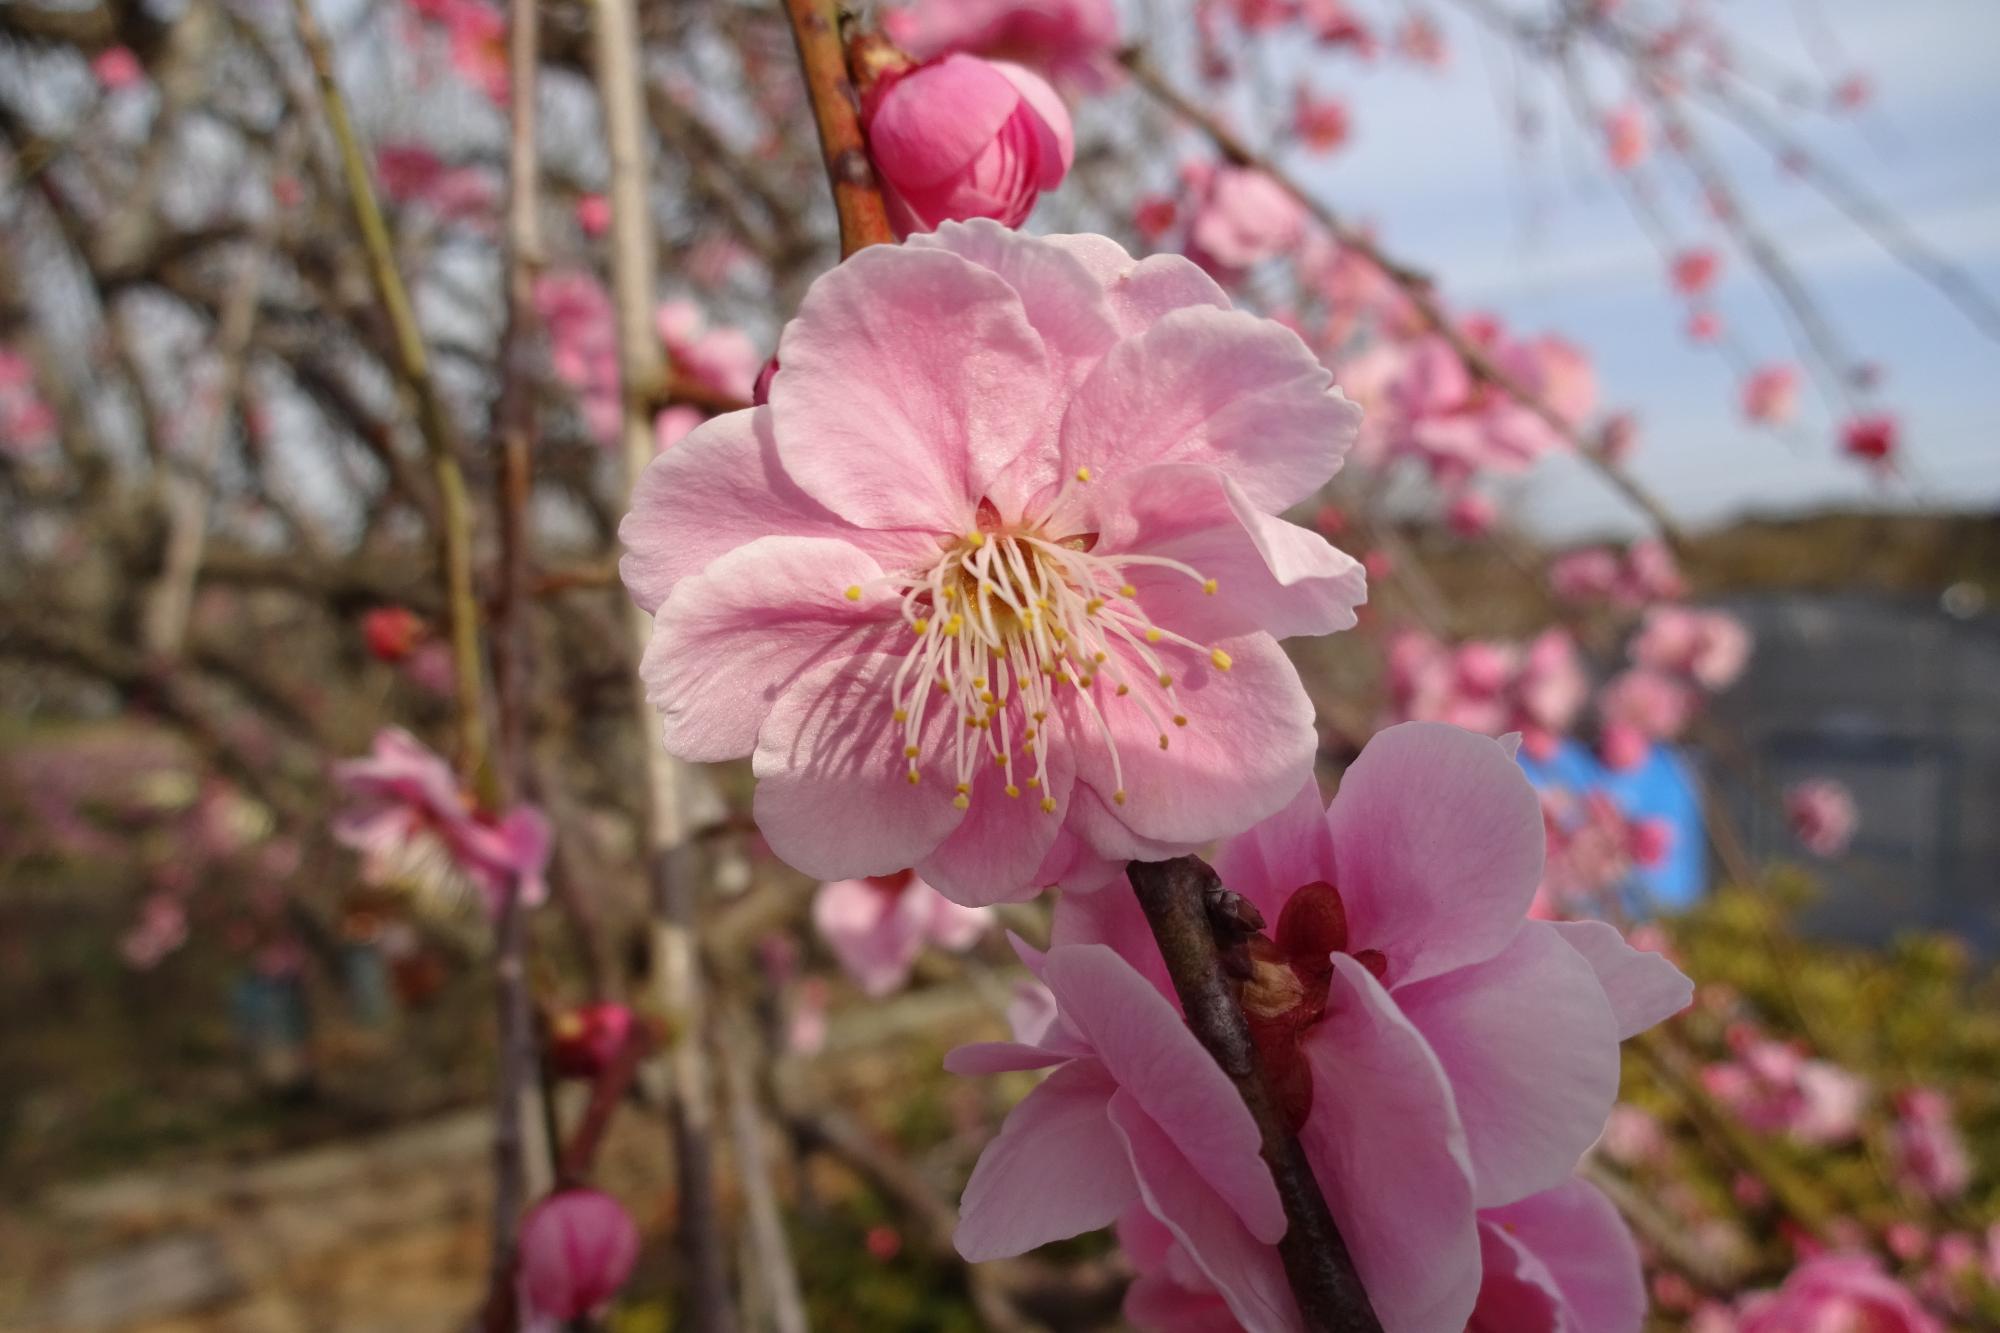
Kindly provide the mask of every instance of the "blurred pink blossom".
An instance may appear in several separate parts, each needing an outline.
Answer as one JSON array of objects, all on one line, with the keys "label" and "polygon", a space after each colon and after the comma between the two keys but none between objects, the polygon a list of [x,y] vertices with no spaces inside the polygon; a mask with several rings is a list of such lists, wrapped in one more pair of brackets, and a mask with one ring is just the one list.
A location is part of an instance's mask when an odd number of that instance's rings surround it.
[{"label": "blurred pink blossom", "polygon": [[1316,153],[1331,152],[1346,143],[1350,133],[1350,114],[1344,100],[1336,97],[1323,97],[1316,94],[1306,85],[1302,84],[1295,89],[1293,104],[1293,131],[1305,147]]},{"label": "blurred pink blossom", "polygon": [[1752,422],[1769,425],[1783,425],[1792,420],[1797,410],[1800,376],[1796,367],[1785,363],[1760,367],[1750,375],[1743,388],[1743,412]]},{"label": "blurred pink blossom", "polygon": [[1858,813],[1852,794],[1844,784],[1828,779],[1813,779],[1794,784],[1785,794],[1785,811],[1794,836],[1811,854],[1824,858],[1839,857],[1848,848],[1858,824]]},{"label": "blurred pink blossom", "polygon": [[927,943],[958,953],[970,948],[992,924],[989,909],[964,907],[947,899],[907,869],[896,874],[823,883],[815,896],[812,910],[815,927],[845,971],[868,996],[881,997],[900,989],[908,980],[916,958]]},{"label": "blurred pink blossom", "polygon": [[1629,647],[1631,659],[1642,667],[1683,675],[1710,692],[1720,692],[1735,682],[1747,664],[1751,649],[1751,634],[1741,621],[1727,613],[1676,606],[1656,606],[1647,612],[1642,628]]},{"label": "blurred pink blossom", "polygon": [[1306,227],[1306,213],[1297,200],[1265,172],[1227,165],[1194,173],[1198,190],[1188,237],[1188,256],[1212,271],[1233,275],[1298,246]]},{"label": "blurred pink blossom", "polygon": [[1702,1082],[1709,1092],[1753,1128],[1768,1133],[1783,1133],[1804,1144],[1829,1145],[1851,1141],[1859,1131],[1860,1117],[1868,1096],[1868,1086],[1860,1077],[1828,1061],[1809,1057],[1798,1047],[1739,1027],[1729,1034],[1736,1059],[1711,1064],[1702,1070]]},{"label": "blurred pink blossom", "polygon": [[105,48],[92,58],[90,63],[91,73],[106,91],[117,91],[132,87],[144,80],[145,70],[138,57],[129,47],[119,45]]},{"label": "blurred pink blossom", "polygon": [[1937,1089],[1919,1087],[1903,1091],[1896,1099],[1898,1117],[1893,1132],[1895,1163],[1900,1179],[1917,1193],[1936,1199],[1953,1199],[1963,1195],[1971,1183],[1974,1168],[1966,1146],[1954,1122],[1949,1100]]},{"label": "blurred pink blossom", "polygon": [[1885,1273],[1872,1257],[1835,1254],[1812,1259],[1793,1271],[1778,1291],[1753,1295],[1739,1303],[1734,1333],[1807,1333],[1811,1330],[1865,1329],[1867,1333],[1944,1333],[1944,1326],[1920,1305],[1908,1290]]},{"label": "blurred pink blossom", "polygon": [[1650,149],[1647,123],[1643,112],[1636,104],[1625,103],[1606,115],[1603,127],[1607,154],[1613,167],[1622,171],[1631,170],[1645,160]]},{"label": "blurred pink blossom", "polygon": [[1084,89],[1099,89],[1109,80],[1120,38],[1114,0],[920,0],[910,7],[890,11],[884,18],[884,29],[897,45],[921,62],[957,51],[1017,62],[1039,69],[1062,84]]},{"label": "blurred pink blossom", "polygon": [[553,1320],[566,1321],[592,1316],[607,1307],[631,1274],[641,1245],[638,1230],[622,1204],[608,1194],[593,1189],[563,1189],[539,1201],[522,1219],[519,1238],[519,1282],[529,1308]]}]

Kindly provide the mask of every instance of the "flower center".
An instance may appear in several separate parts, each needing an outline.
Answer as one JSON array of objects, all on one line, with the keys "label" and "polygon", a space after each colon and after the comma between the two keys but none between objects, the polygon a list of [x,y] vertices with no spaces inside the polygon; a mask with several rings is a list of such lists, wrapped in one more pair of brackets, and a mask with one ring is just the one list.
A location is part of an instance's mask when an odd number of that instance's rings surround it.
[{"label": "flower center", "polygon": [[[1151,623],[1138,603],[1129,572],[1138,567],[1161,568],[1193,580],[1212,596],[1217,584],[1182,562],[1152,555],[1094,555],[1095,534],[1054,538],[1029,525],[1017,530],[974,530],[949,545],[931,567],[883,577],[901,596],[901,615],[914,637],[892,686],[890,705],[904,732],[908,782],[922,781],[924,725],[932,707],[949,709],[954,719],[947,745],[957,808],[968,808],[977,767],[989,762],[1003,772],[1008,798],[1039,790],[1041,810],[1053,815],[1058,802],[1048,791],[1048,721],[1064,691],[1074,698],[1076,716],[1093,724],[1110,754],[1117,804],[1126,801],[1118,744],[1104,714],[1112,699],[1130,700],[1154,724],[1161,750],[1169,748],[1171,730],[1189,725],[1172,672],[1156,649],[1166,643],[1204,653],[1217,670],[1229,670],[1230,656]],[[857,585],[846,596],[857,601],[863,592]]]}]

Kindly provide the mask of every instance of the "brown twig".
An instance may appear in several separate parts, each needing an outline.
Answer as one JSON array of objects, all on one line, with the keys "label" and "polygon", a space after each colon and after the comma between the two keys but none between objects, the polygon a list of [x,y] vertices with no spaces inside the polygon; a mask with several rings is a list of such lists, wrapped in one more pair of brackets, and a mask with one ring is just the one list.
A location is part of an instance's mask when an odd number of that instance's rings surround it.
[{"label": "brown twig", "polygon": [[1289,1227],[1278,1248],[1306,1327],[1316,1333],[1379,1333],[1381,1329],[1298,1139],[1284,1129],[1264,1079],[1246,1019],[1221,961],[1206,905],[1210,892],[1221,885],[1214,871],[1198,857],[1186,856],[1163,862],[1132,862],[1127,874],[1157,942],[1191,1029],[1237,1088],[1259,1129],[1263,1155],[1273,1173]]},{"label": "brown twig", "polygon": [[839,0],[784,0],[795,40],[839,220],[842,258],[873,244],[893,244],[895,240],[859,121],[859,97],[851,78],[841,37]]},{"label": "brown twig", "polygon": [[808,1333],[809,1326],[803,1296],[775,1189],[765,1139],[765,1123],[752,1064],[762,1051],[746,1018],[734,1014],[726,1016],[720,1051],[738,1178],[744,1196],[751,1250],[756,1260],[758,1286],[769,1303],[770,1322],[776,1333]]}]

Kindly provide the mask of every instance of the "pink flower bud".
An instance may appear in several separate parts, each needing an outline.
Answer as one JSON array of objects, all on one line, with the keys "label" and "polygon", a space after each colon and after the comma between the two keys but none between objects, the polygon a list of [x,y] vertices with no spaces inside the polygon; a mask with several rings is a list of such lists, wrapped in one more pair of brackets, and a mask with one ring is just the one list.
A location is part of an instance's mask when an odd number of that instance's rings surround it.
[{"label": "pink flower bud", "polygon": [[372,609],[362,616],[362,633],[369,653],[380,661],[391,663],[399,662],[410,656],[425,636],[426,628],[421,618],[407,608],[390,606]]},{"label": "pink flower bud", "polygon": [[537,1312],[560,1321],[584,1317],[606,1306],[631,1274],[640,1245],[639,1232],[624,1207],[608,1194],[592,1189],[571,1189],[552,1194],[533,1207],[523,1220],[520,1236],[520,1279],[527,1303]]},{"label": "pink flower bud", "polygon": [[945,221],[989,217],[1013,228],[1025,220],[1041,192],[1057,187],[1070,167],[1074,147],[1071,120],[1057,93],[1040,76],[1014,64],[955,54],[904,72],[889,72],[870,90],[862,109],[871,155],[883,182],[892,223],[901,235],[932,231]]}]

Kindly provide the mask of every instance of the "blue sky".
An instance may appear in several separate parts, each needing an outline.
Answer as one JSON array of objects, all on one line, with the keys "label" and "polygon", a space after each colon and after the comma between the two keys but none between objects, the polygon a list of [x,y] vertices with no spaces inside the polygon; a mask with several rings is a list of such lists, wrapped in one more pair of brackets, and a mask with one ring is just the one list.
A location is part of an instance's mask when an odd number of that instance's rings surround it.
[{"label": "blue sky", "polygon": [[[1736,411],[1738,373],[1716,352],[1687,343],[1681,306],[1666,293],[1662,259],[1546,79],[1532,78],[1548,131],[1528,159],[1501,114],[1511,95],[1513,59],[1458,9],[1437,10],[1452,40],[1452,68],[1433,74],[1396,62],[1327,61],[1315,82],[1348,98],[1357,122],[1352,144],[1307,168],[1313,186],[1351,216],[1375,221],[1395,251],[1434,271],[1459,305],[1495,310],[1520,330],[1558,330],[1593,350],[1606,402],[1637,411],[1645,433],[1634,471],[1691,524],[1708,525],[1745,512],[1796,512],[1827,504],[1991,507],[2000,501],[2000,346],[1977,331],[1946,301],[1744,137],[1715,125],[1709,139],[1734,172],[1748,207],[1778,239],[1857,354],[1887,370],[1880,400],[1900,414],[1912,463],[1910,484],[1887,489],[1835,455],[1826,407],[1812,391],[1792,440],[1747,427]],[[1888,200],[1919,234],[2000,296],[2000,80],[2000,7],[1989,0],[1911,0],[1897,4],[1821,0],[1817,6],[1841,47],[1876,85],[1873,107],[1856,117],[1804,116],[1802,139]],[[1552,461],[1505,498],[1517,515],[1554,538],[1635,529],[1634,519],[1578,464]],[[1793,359],[1784,321],[1745,261],[1731,252],[1715,305],[1758,359]],[[1732,30],[1801,72],[1813,70],[1797,21],[1808,0],[1759,0],[1722,6]],[[1682,235],[1715,241],[1720,235],[1682,207]],[[1607,105],[1619,94],[1608,70],[1597,70],[1596,96]]]}]

